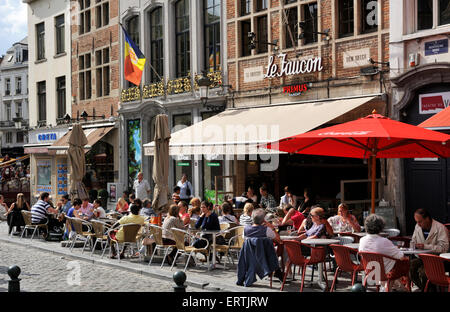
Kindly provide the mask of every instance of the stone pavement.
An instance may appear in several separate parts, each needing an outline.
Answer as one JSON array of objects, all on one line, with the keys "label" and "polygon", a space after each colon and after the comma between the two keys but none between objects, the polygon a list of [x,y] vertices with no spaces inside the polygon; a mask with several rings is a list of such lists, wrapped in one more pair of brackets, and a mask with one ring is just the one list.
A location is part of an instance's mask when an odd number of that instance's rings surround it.
[{"label": "stone pavement", "polygon": [[[6,273],[8,266],[17,265],[21,267],[22,288],[27,291],[100,291],[114,291],[118,289],[111,289],[111,285],[121,285],[119,291],[172,291],[173,282],[172,277],[176,269],[170,272],[170,268],[166,264],[161,270],[160,266],[161,260],[148,266],[148,259],[144,262],[136,258],[120,260],[110,259],[106,256],[102,259],[100,251],[96,251],[94,255],[90,257],[90,251],[81,252],[81,248],[75,248],[71,251],[57,242],[47,242],[40,238],[34,239],[7,236],[7,224],[3,222],[0,225],[0,291],[4,291],[7,286],[6,282],[9,278]],[[204,267],[188,268],[186,285],[189,292],[200,291],[259,292],[279,291],[280,283],[274,277],[272,290],[269,286],[269,279],[259,280],[251,287],[236,286],[236,260],[234,265],[228,265],[225,271],[221,267],[215,270],[209,271]],[[350,291],[350,276],[343,273],[337,286],[337,291]],[[70,286],[67,281],[68,277],[74,284],[76,280],[73,274],[77,269],[78,262],[80,266],[81,276],[81,286]],[[300,282],[297,274],[294,281],[286,284],[285,291],[299,291]],[[323,292],[315,283],[311,285],[305,284],[304,292]],[[330,271],[328,275],[329,286],[331,286],[333,275]],[[182,270],[184,267],[181,260],[177,266],[177,270]],[[306,275],[310,281],[311,272],[308,268]],[[314,274],[314,281],[318,279],[316,270]]]}]

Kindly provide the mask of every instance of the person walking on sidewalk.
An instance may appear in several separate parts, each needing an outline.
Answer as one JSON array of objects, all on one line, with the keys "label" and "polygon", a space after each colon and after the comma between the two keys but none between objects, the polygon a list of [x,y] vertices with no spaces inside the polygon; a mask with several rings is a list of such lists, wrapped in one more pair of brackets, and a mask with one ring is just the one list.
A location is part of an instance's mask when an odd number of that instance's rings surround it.
[{"label": "person walking on sidewalk", "polygon": [[187,176],[184,172],[180,181],[178,181],[177,186],[181,187],[180,188],[180,194],[179,194],[181,202],[182,201],[189,202],[190,200],[193,196],[193,190],[192,185],[188,180]]}]

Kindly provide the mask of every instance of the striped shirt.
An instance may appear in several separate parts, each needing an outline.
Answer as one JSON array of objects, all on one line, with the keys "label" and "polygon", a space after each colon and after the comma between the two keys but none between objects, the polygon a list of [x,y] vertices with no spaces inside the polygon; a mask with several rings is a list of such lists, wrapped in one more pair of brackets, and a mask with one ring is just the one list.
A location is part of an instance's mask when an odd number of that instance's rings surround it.
[{"label": "striped shirt", "polygon": [[46,219],[47,213],[47,208],[51,207],[50,206],[48,203],[40,199],[36,203],[31,209],[32,221],[32,223],[38,223]]}]

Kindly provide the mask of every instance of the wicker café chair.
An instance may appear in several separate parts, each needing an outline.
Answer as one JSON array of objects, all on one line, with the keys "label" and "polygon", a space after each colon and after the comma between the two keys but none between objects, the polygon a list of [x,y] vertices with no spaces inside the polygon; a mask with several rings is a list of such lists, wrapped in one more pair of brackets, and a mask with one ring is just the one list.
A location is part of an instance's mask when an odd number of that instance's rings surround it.
[{"label": "wicker caf\u00e9 chair", "polygon": [[155,254],[156,254],[157,250],[163,250],[164,252],[164,257],[161,264],[161,268],[162,268],[165,262],[169,249],[177,247],[175,246],[177,245],[169,244],[165,244],[163,243],[162,232],[162,227],[155,225],[151,224],[149,230],[150,230],[150,234],[153,238],[155,241],[156,245],[154,249],[150,260],[148,264],[150,266],[151,264]]},{"label": "wicker caf\u00e9 chair", "polygon": [[234,261],[231,252],[236,252],[238,258],[244,242],[244,226],[237,226],[224,231],[225,236],[232,235],[228,242],[228,245],[216,245],[216,252],[224,252],[227,258],[224,264],[224,269],[225,271],[228,260],[232,260],[231,261],[234,266]]},{"label": "wicker caf\u00e9 chair", "polygon": [[[84,251],[88,243],[91,248],[93,247],[92,238],[94,235],[92,232],[92,226],[90,222],[77,218],[69,218],[70,220],[71,225],[74,230],[76,234],[72,236],[72,243],[70,249],[72,251],[77,239],[79,239],[84,240],[84,244],[83,246],[82,253],[84,253]],[[87,227],[87,231],[83,231],[83,225]]]},{"label": "wicker caf\u00e9 chair", "polygon": [[104,222],[96,220],[91,220],[91,224],[94,231],[95,242],[92,249],[91,256],[93,255],[96,247],[99,242],[101,247],[102,247],[102,251],[106,248],[107,244],[108,237],[106,234],[108,230],[109,230],[111,226]]},{"label": "wicker caf\u00e9 chair", "polygon": [[[132,248],[136,245],[136,249],[139,249],[138,242],[138,233],[142,226],[139,224],[129,223],[131,224],[126,224],[120,225],[119,230],[123,227],[124,237],[123,241],[120,241],[115,238],[111,238],[111,234],[115,229],[111,228],[107,233],[110,240],[110,245],[115,244],[117,252],[117,257],[120,263],[120,254],[121,252],[120,245],[122,245],[122,252],[127,245]],[[103,257],[106,247],[103,252],[102,257]],[[110,255],[112,250],[110,247]],[[139,259],[141,256],[139,253]]]},{"label": "wicker caf\u00e9 chair", "polygon": [[[201,253],[206,255],[208,268],[209,266],[209,258],[208,256],[209,252],[208,248],[209,244],[208,240],[204,238],[198,238],[198,239],[206,241],[206,246],[203,248],[197,248],[193,246],[185,246],[186,236],[192,235],[187,232],[179,229],[173,228],[172,232],[174,236],[176,244],[177,252],[171,267],[171,271],[176,262],[178,255],[182,254],[183,255],[188,256],[184,270],[185,272],[189,263],[190,258],[197,253]],[[193,258],[195,263],[197,264],[195,255]]]},{"label": "wicker caf\u00e9 chair", "polygon": [[22,210],[21,212],[25,222],[25,226],[21,234],[21,238],[23,238],[24,233],[26,233],[27,229],[32,229],[33,231],[31,238],[31,240],[32,240],[36,232],[39,228],[43,228],[47,230],[48,232],[48,225],[47,227],[48,219],[47,222],[44,224],[32,224],[32,216],[30,211]]}]

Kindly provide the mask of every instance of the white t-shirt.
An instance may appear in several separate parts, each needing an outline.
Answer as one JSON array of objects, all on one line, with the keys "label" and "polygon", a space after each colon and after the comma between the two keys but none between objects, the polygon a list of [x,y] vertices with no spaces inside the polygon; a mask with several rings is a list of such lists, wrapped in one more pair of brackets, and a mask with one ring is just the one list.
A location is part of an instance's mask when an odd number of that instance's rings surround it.
[{"label": "white t-shirt", "polygon": [[135,180],[134,183],[134,187],[136,198],[143,200],[149,197],[149,194],[146,192],[150,192],[150,186],[147,180],[143,179],[140,183],[139,180]]},{"label": "white t-shirt", "polygon": [[106,218],[106,213],[104,209],[101,206],[97,208],[93,211],[99,212],[99,214],[97,218]]},{"label": "white t-shirt", "polygon": [[[396,259],[401,259],[404,255],[402,251],[400,251],[398,247],[393,244],[393,242],[388,239],[375,234],[368,234],[360,239],[359,247],[359,251],[375,252],[392,257]],[[384,262],[385,272],[387,273],[391,271],[395,264],[395,261],[387,258],[383,258]]]}]

